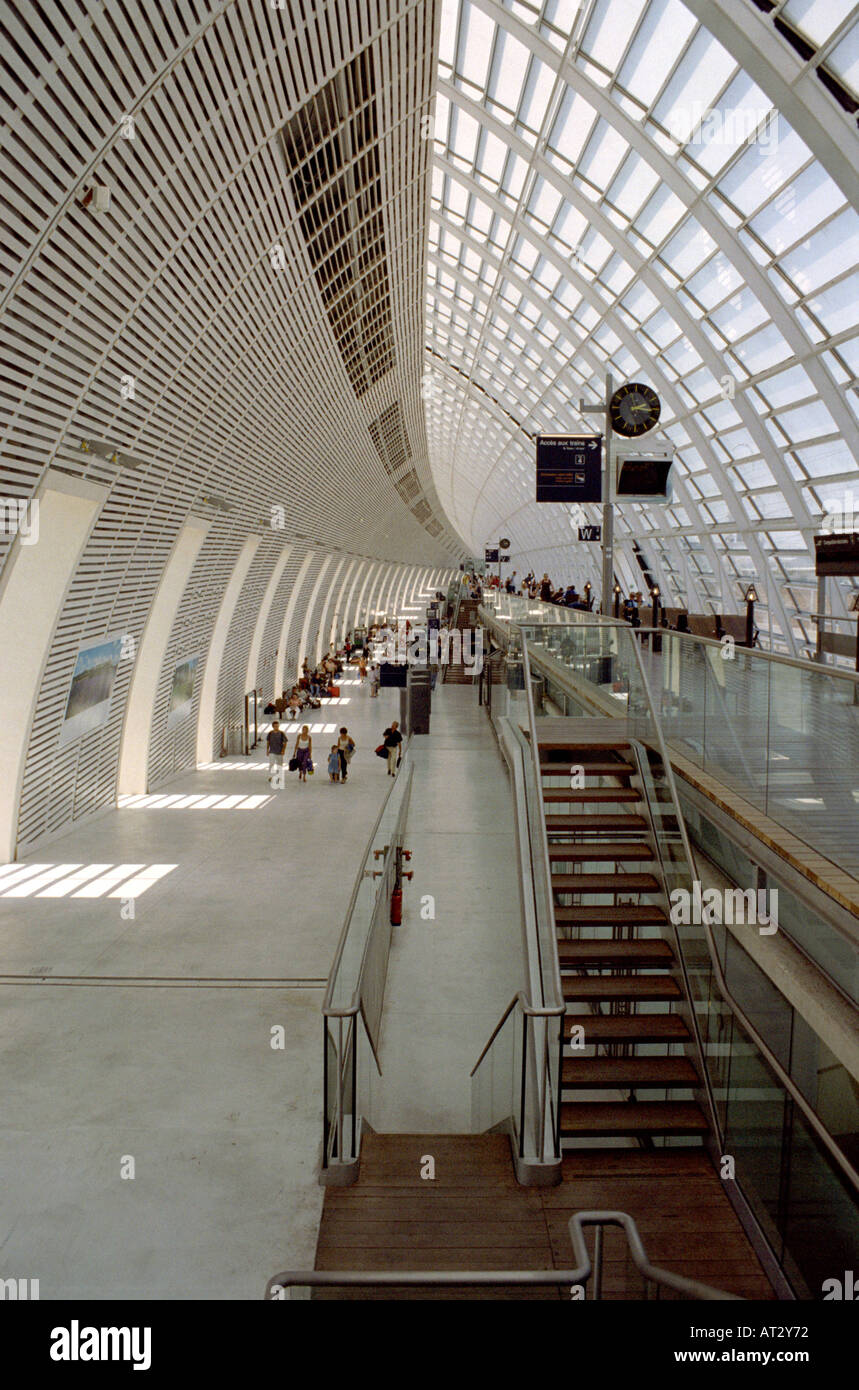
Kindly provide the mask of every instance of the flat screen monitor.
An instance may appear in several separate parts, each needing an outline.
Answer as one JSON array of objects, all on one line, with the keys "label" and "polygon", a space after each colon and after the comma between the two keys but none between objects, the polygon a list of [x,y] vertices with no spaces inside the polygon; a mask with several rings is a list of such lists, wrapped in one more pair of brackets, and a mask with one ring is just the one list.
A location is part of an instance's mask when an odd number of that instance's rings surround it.
[{"label": "flat screen monitor", "polygon": [[859,576],[859,533],[853,532],[822,534],[814,537],[815,553],[815,569],[817,577],[834,576]]},{"label": "flat screen monitor", "polygon": [[670,497],[669,478],[673,460],[648,457],[621,459],[619,463],[616,490],[616,498],[666,500]]}]

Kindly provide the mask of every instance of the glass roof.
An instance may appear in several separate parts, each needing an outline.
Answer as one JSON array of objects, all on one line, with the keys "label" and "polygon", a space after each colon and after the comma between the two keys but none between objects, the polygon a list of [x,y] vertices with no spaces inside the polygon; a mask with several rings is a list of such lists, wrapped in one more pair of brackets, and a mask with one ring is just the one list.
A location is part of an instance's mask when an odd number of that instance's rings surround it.
[{"label": "glass roof", "polygon": [[[555,581],[598,582],[599,547],[578,542],[569,508],[534,503],[534,436],[543,432],[593,433],[595,416],[578,414],[578,402],[603,400],[606,378],[647,382],[662,398],[662,419],[648,440],[676,445],[673,504],[616,506],[616,572],[624,587],[643,587],[632,544],[637,542],[668,603],[738,612],[744,586],[756,580],[762,641],[801,654],[813,640],[816,599],[812,542],[828,505],[859,518],[856,430],[859,365],[859,216],[803,138],[755,81],[681,0],[479,0],[443,0],[434,141],[427,298],[426,417],[434,475],[442,505],[476,554],[501,535],[510,535],[520,569],[547,570]],[[847,0],[785,0],[776,8],[848,88],[857,84],[859,10]],[[832,102],[831,124],[855,142],[857,121],[820,85],[816,104]],[[845,616],[853,580],[830,581],[833,613]],[[748,0],[748,29],[772,22]]]}]

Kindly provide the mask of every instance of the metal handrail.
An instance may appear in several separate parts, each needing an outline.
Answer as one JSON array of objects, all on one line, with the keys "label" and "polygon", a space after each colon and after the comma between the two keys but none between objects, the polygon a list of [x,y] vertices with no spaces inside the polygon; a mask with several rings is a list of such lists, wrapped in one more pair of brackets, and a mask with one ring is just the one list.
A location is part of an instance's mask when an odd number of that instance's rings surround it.
[{"label": "metal handrail", "polygon": [[[519,632],[523,655],[523,662],[532,759],[536,791],[540,797],[542,786],[542,778],[532,686],[531,671],[526,639],[520,628]],[[552,876],[545,819],[545,814],[539,814],[540,850],[542,854],[545,880],[548,886],[548,900],[551,916],[552,938],[555,942],[555,947],[550,965],[554,965],[553,978],[557,998],[563,998],[556,941],[557,932],[552,891]]]},{"label": "metal handrail", "polygon": [[[746,1301],[737,1296],[653,1265],[649,1261],[635,1222],[626,1212],[608,1210],[604,1211],[595,1210],[575,1213],[567,1224],[577,1264],[571,1282],[585,1285],[593,1272],[596,1300],[601,1296],[602,1248],[601,1234],[603,1227],[609,1225],[620,1226],[625,1233],[631,1257],[636,1267],[644,1278],[657,1285],[670,1288],[691,1298],[703,1300]],[[595,1269],[591,1262],[584,1235],[584,1226],[596,1226],[598,1230],[595,1246]]]},{"label": "metal handrail", "polygon": [[527,1016],[544,1018],[562,1016],[565,1012],[564,1006],[533,1006],[521,990],[511,999],[470,1073],[471,1078],[475,1074],[507,1019],[517,1004],[521,1004],[523,1014]]},{"label": "metal handrail", "polygon": [[[616,1211],[586,1211],[572,1215],[568,1227],[574,1256],[578,1263],[574,1270],[537,1270],[449,1271],[445,1270],[347,1271],[289,1270],[273,1275],[266,1283],[265,1296],[266,1301],[279,1301],[276,1292],[292,1287],[406,1287],[420,1285],[431,1287],[470,1286],[478,1287],[543,1286],[576,1286],[585,1291],[588,1280],[594,1275],[594,1300],[601,1296],[602,1254],[602,1227],[615,1224],[624,1230],[633,1262],[644,1278],[657,1285],[670,1288],[690,1298],[705,1300],[745,1301],[737,1296],[652,1265],[648,1259],[635,1222],[627,1213]],[[587,1249],[584,1233],[585,1225],[598,1226],[594,1268]]]},{"label": "metal handrail", "polygon": [[[382,890],[390,882],[393,848],[399,837],[408,811],[414,769],[409,761],[406,773],[405,791],[391,831],[390,840],[379,853],[384,854],[381,882],[375,891],[369,925],[364,938],[350,1004],[336,1008],[332,1000],[345,945],[353,920],[360,888],[368,871],[367,866],[383,817],[390,806],[390,798],[403,781],[399,777],[386,794],[358,872],[329,978],[322,1010],[324,1021],[324,1043],[323,1066],[324,1079],[322,1173],[330,1175],[334,1170],[331,1160],[335,1145],[342,1160],[343,1150],[343,1127],[345,1111],[345,1090],[351,1080],[352,1135],[347,1169],[356,1162],[358,1142],[357,1071],[358,1032],[360,1015],[377,1072],[382,1075],[375,1036],[368,1019],[366,993],[366,972],[369,953],[379,942],[379,914],[387,909],[386,895]],[[328,1098],[329,1042],[333,1043],[336,1061],[336,1094],[329,1119]],[[381,1013],[390,940],[389,936],[384,945],[383,967],[376,995],[377,1013],[373,1026],[378,1030]],[[336,1020],[337,1043],[330,1035],[331,1020]],[[408,740],[404,748],[408,755]]]},{"label": "metal handrail", "polygon": [[[673,628],[632,626],[624,620],[607,615],[586,614],[580,610],[566,610],[564,606],[545,603],[540,600],[528,600],[543,607],[549,612],[581,612],[581,619],[576,620],[575,626],[588,625],[588,616],[594,626],[614,626],[633,631],[637,636],[650,635],[677,637],[689,642],[704,644],[721,651],[722,645],[719,640]],[[848,669],[825,665],[814,661],[772,652],[759,648],[743,648],[742,650],[752,655],[754,659],[792,667],[811,673],[846,679],[855,685],[859,684],[859,673]],[[837,618],[832,615],[806,614],[805,616],[817,619],[824,617],[827,622],[833,621],[850,622],[851,614],[844,618]],[[502,620],[517,624],[523,620],[512,618]],[[559,623],[545,623],[544,626],[564,626]],[[540,619],[535,617],[533,625],[540,626]],[[499,615],[494,614],[496,622],[501,620]]]},{"label": "metal handrail", "polygon": [[[540,967],[540,981],[541,997],[544,1005],[563,1004],[563,994],[556,946],[550,953],[548,961],[544,961],[539,923],[536,919],[537,902],[535,896],[535,927],[537,959]],[[541,784],[539,781],[533,790],[537,801],[536,812],[539,823],[545,890],[545,900],[549,916],[551,939],[556,940],[556,928],[544,813],[541,801]],[[529,838],[529,858],[531,865],[531,882],[535,883],[533,855],[533,835],[531,831],[531,818],[528,814],[528,794],[525,782],[525,767],[523,749],[527,742],[519,728],[508,721],[519,754],[522,779],[522,795]],[[544,986],[544,965],[550,976],[547,1002]]]},{"label": "metal handrail", "polygon": [[[855,1190],[859,1195],[859,1175],[837,1144],[794,1082],[734,997],[728,986],[720,963],[718,950],[712,932],[708,913],[702,913],[702,923],[716,981],[722,996],[803,1114],[809,1124]],[[631,638],[638,664],[639,673],[653,720],[660,754],[673,803],[679,808],[679,802],[674,775],[637,642]],[[678,826],[689,865],[695,864],[683,817],[678,815]]]},{"label": "metal handrail", "polygon": [[[859,1175],[738,1002],[728,987],[707,913],[702,916],[702,925],[716,983],[723,998],[803,1115],[809,1125],[855,1191],[859,1195]],[[639,643],[634,639],[643,629],[632,629],[625,623],[614,623],[616,628],[627,631],[654,728],[657,743],[673,803],[679,808],[679,800],[672,766],[642,659]],[[680,814],[678,824],[688,864],[695,864],[684,820]],[[527,640],[519,623],[512,623],[511,628],[517,629],[523,650],[527,651]],[[800,663],[790,660],[791,664],[820,673],[822,669],[811,663]],[[663,629],[644,629],[662,635]],[[694,641],[707,641],[711,639],[700,639],[690,635]],[[719,648],[719,642],[711,642],[712,647]],[[526,625],[540,627],[539,622]],[[827,675],[831,668],[822,668]]]},{"label": "metal handrail", "polygon": [[[388,808],[388,804],[399,783],[395,781],[387,793],[377,816],[355,881],[330,972],[322,1008],[323,1014],[336,1017],[342,1017],[357,1014],[359,1005],[361,972],[366,956],[366,943],[351,1004],[346,1008],[334,1008],[331,1003],[331,998],[359,892],[366,875],[366,866],[382,820]],[[408,770],[408,780],[407,793],[410,793],[410,786],[413,769],[410,763]],[[409,735],[405,745],[403,757],[408,755],[412,736]]]},{"label": "metal handrail", "polygon": [[[700,1059],[702,1076],[713,1131],[721,1147],[725,1141],[719,1117],[693,995],[684,954],[675,928],[674,936],[677,941],[677,956],[684,983],[696,1049]],[[629,742],[637,763],[644,793],[644,805],[660,867],[663,884],[670,904],[665,867],[660,841],[660,836],[655,823],[648,784],[653,785],[652,774],[647,761],[646,752],[639,740],[630,738]],[[673,809],[678,825],[682,825],[682,817],[678,803],[672,798]],[[694,860],[686,859],[691,880],[694,876]],[[671,785],[671,796],[675,797],[675,788]],[[683,836],[684,847],[688,847],[688,840]]]}]

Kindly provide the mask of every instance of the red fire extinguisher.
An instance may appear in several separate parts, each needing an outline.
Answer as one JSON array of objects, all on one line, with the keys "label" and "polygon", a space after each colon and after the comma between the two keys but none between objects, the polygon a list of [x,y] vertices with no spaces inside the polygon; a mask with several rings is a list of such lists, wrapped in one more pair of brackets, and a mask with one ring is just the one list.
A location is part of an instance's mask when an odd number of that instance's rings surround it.
[{"label": "red fire extinguisher", "polygon": [[402,878],[412,878],[412,872],[403,872],[402,863],[403,858],[410,860],[412,853],[397,846],[395,853],[395,873],[394,884],[391,895],[390,912],[390,924],[397,926],[402,924]]}]

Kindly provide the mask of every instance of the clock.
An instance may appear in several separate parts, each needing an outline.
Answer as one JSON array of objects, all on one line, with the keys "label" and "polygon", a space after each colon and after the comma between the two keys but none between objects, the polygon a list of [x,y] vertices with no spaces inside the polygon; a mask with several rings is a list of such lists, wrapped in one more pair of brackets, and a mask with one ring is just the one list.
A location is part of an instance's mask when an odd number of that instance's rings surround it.
[{"label": "clock", "polygon": [[661,406],[658,396],[651,387],[640,383],[626,383],[615,392],[611,399],[609,407],[611,423],[614,430],[625,437],[638,437],[653,428],[660,418]]}]

